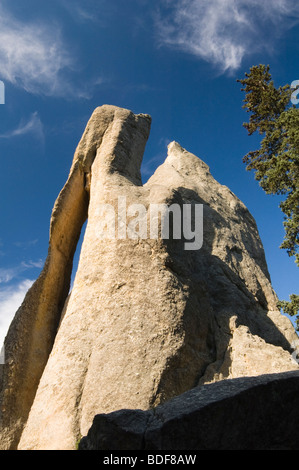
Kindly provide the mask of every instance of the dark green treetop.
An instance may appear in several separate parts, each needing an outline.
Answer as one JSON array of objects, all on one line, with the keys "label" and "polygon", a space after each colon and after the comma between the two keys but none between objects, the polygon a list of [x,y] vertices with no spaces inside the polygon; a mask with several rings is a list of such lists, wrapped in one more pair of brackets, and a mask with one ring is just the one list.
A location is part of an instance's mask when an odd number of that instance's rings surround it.
[{"label": "dark green treetop", "polygon": [[[294,256],[296,263],[299,267],[299,254],[298,250],[299,244],[299,109],[291,104],[292,88],[288,85],[276,88],[272,79],[269,65],[261,65],[250,67],[250,72],[245,74],[245,78],[237,81],[241,83],[246,94],[243,107],[250,115],[249,122],[243,124],[250,136],[257,131],[262,137],[259,149],[251,151],[243,158],[248,170],[254,170],[256,179],[267,194],[274,194],[283,196],[279,206],[284,214],[284,222],[285,236],[280,248],[286,249],[289,256]],[[297,315],[299,307],[299,295],[291,294],[289,302],[281,301],[278,306],[286,313],[290,315]],[[299,318],[296,323],[299,329]]]}]

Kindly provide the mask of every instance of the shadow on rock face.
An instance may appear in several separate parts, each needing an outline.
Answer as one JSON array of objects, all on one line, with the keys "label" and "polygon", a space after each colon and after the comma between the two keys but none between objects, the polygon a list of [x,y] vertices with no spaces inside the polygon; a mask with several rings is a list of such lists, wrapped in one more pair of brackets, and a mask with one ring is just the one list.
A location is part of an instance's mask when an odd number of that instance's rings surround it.
[{"label": "shadow on rock face", "polygon": [[168,450],[190,450],[299,450],[299,371],[279,374],[262,375],[258,377],[246,377],[222,381],[195,388],[152,410],[121,410],[108,414],[96,415],[87,436],[80,441],[79,450]]}]

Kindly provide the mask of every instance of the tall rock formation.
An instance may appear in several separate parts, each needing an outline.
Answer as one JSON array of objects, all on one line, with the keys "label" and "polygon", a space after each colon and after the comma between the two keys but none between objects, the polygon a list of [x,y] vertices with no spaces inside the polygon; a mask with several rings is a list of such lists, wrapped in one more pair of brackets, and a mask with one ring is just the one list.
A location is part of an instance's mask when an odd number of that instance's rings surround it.
[{"label": "tall rock formation", "polygon": [[[2,372],[1,395],[1,447],[7,449],[74,449],[81,436],[87,434],[95,415],[125,408],[145,410],[156,406],[198,385],[230,378],[299,370],[291,354],[298,339],[291,322],[276,310],[277,298],[272,288],[263,250],[255,221],[241,201],[226,187],[215,181],[206,164],[174,142],[169,145],[167,158],[146,184],[142,185],[140,171],[143,153],[149,133],[151,118],[147,115],[135,115],[130,111],[111,106],[101,106],[94,111],[76,151],[69,177],[55,204],[51,220],[49,254],[41,275],[29,291],[13,321],[5,342],[6,362]],[[169,237],[155,236],[150,231],[152,210],[158,205],[171,208],[182,216],[178,225],[174,223]],[[88,216],[88,220],[72,292],[68,295],[73,257],[82,226]],[[197,224],[201,214],[199,207],[203,209],[203,228]],[[184,226],[191,213],[193,226]],[[195,228],[195,242],[192,246],[191,235]]]}]

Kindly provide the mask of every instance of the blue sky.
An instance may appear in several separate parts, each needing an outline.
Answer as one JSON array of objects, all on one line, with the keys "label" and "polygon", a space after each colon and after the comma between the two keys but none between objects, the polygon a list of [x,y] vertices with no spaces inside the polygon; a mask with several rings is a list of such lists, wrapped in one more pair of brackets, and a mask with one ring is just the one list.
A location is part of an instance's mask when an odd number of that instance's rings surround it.
[{"label": "blue sky", "polygon": [[298,293],[298,271],[292,258],[279,248],[284,236],[282,211],[278,208],[279,197],[265,195],[254,179],[254,174],[246,171],[242,158],[248,151],[257,148],[259,139],[254,136],[249,137],[242,125],[249,117],[242,108],[243,95],[236,80],[243,77],[253,64],[269,64],[275,84],[280,85],[299,79],[299,12],[297,0],[126,0],[50,0],[0,0],[0,79],[5,83],[5,104],[0,106],[0,221],[0,343],[15,312],[32,282],[37,278],[47,255],[50,215],[56,198],[67,178],[73,154],[92,111],[99,105],[111,104],[130,109],[136,113],[149,113],[152,117],[152,127],[143,162],[142,173],[144,182],[165,158],[169,141],[175,140],[207,163],[216,179],[230,188],[247,206],[256,219],[264,247],[273,286],[281,299],[287,299],[290,293]]}]

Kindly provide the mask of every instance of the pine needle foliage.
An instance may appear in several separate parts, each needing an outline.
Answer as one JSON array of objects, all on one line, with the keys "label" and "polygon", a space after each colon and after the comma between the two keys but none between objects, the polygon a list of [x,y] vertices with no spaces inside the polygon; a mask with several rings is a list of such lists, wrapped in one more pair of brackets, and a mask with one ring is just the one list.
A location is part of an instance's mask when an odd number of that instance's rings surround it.
[{"label": "pine needle foliage", "polygon": [[[285,236],[280,248],[285,249],[290,257],[293,256],[299,268],[299,138],[299,109],[291,103],[291,95],[293,91],[289,84],[276,88],[272,79],[269,65],[260,64],[251,67],[249,73],[245,73],[245,79],[236,80],[244,87],[240,90],[245,92],[245,97],[243,107],[250,114],[249,121],[243,124],[249,136],[256,133],[262,136],[259,149],[248,152],[243,159],[247,169],[255,171],[255,178],[266,193],[282,196],[280,207],[284,215],[284,226]],[[285,313],[292,316],[298,315],[299,303],[299,295],[292,294],[289,301],[280,301],[278,305]],[[299,330],[299,318],[296,322]]]}]

